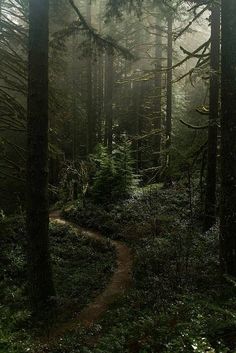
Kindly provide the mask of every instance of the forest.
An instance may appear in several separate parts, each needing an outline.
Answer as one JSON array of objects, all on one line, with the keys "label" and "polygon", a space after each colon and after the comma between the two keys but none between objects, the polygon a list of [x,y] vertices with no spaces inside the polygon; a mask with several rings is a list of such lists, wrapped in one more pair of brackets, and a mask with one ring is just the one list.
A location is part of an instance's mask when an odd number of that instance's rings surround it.
[{"label": "forest", "polygon": [[236,0],[0,0],[0,353],[236,353]]}]

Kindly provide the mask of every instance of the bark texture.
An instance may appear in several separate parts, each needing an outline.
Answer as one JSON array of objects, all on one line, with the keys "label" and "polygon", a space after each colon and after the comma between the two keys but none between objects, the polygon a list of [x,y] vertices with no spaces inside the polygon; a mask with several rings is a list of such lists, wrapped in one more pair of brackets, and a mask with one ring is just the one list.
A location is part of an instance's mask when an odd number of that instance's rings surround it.
[{"label": "bark texture", "polygon": [[223,0],[222,5],[222,80],[221,84],[222,88],[222,140],[221,163],[221,174],[222,186],[221,199],[221,228],[220,239],[221,261],[222,271],[232,276],[236,276],[236,14],[236,0]]},{"label": "bark texture", "polygon": [[168,38],[167,59],[167,98],[166,119],[166,138],[167,160],[167,168],[169,168],[170,162],[170,155],[169,150],[171,146],[172,121],[172,84],[173,72],[172,68],[173,64],[173,33],[172,35],[173,27],[173,19],[172,15],[169,15],[168,18],[167,22],[168,28]]},{"label": "bark texture", "polygon": [[105,61],[105,98],[104,96],[105,102],[105,117],[106,121],[105,122],[106,126],[105,137],[105,144],[107,145],[109,153],[112,153],[113,133],[113,75],[114,77],[113,68],[113,54],[109,51],[107,51]]},{"label": "bark texture", "polygon": [[45,308],[49,306],[51,299],[55,294],[52,278],[49,251],[48,226],[49,222],[48,193],[48,6],[49,8],[48,0],[29,0],[29,66],[28,89],[28,111],[27,134],[27,223],[28,245],[28,259],[30,299],[33,311],[36,315],[41,315]]},{"label": "bark texture", "polygon": [[156,131],[154,138],[154,166],[157,167],[161,165],[161,159],[160,161],[161,151],[161,129],[162,123],[161,125],[162,113],[162,31],[160,26],[159,25],[159,16],[157,17],[156,30],[156,48],[155,52],[156,60],[155,71],[156,69],[155,76],[155,85],[156,103],[155,112],[156,116],[154,122],[154,128]]},{"label": "bark texture", "polygon": [[206,231],[210,229],[214,224],[216,220],[216,190],[217,162],[217,136],[218,132],[217,126],[219,115],[219,80],[220,58],[220,8],[219,4],[213,4],[212,12],[211,17],[211,49],[210,86],[209,117],[208,140],[208,152],[207,173],[206,186],[205,207],[205,211],[204,230]]},{"label": "bark texture", "polygon": [[[96,113],[94,110],[93,103],[94,105],[93,96],[93,77],[92,72],[93,74],[92,49],[92,40],[90,37],[89,42],[88,48],[87,69],[87,123],[87,144],[88,154],[90,154],[94,152],[94,148],[96,145]],[[88,0],[87,5],[87,20],[89,25],[91,25],[92,21],[92,7],[91,0]]]}]

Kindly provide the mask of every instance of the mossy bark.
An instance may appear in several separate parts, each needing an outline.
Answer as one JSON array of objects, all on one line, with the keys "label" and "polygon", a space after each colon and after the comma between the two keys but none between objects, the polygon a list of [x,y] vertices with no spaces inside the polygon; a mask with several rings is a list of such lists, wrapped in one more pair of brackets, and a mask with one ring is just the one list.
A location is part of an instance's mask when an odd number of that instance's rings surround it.
[{"label": "mossy bark", "polygon": [[[169,15],[167,19],[168,34],[167,53],[167,96],[166,117],[166,151],[167,149],[166,158],[166,164],[167,170],[169,170],[170,166],[170,149],[171,145],[172,123],[172,88],[173,70],[172,71],[173,62],[173,16]],[[168,171],[167,173],[169,175]]]},{"label": "mossy bark", "polygon": [[219,87],[220,51],[220,8],[219,4],[214,4],[212,8],[211,19],[211,50],[210,59],[211,63],[210,68],[210,86],[209,117],[208,140],[208,151],[207,172],[206,185],[205,208],[204,230],[207,231],[213,226],[216,220],[216,192],[217,170],[217,139],[218,131],[217,127],[219,115]]},{"label": "mossy bark", "polygon": [[155,92],[156,98],[155,103],[155,112],[156,116],[154,122],[154,129],[156,130],[154,138],[154,156],[153,160],[155,168],[161,166],[161,138],[162,116],[162,54],[163,56],[162,49],[163,44],[162,41],[162,30],[159,23],[161,19],[157,15],[156,24],[156,42],[155,55],[156,59],[155,70]]},{"label": "mossy bark", "polygon": [[49,250],[48,228],[49,220],[48,193],[48,6],[49,8],[48,0],[29,0],[29,66],[28,89],[28,110],[27,133],[27,219],[28,253],[29,287],[30,299],[34,315],[42,317],[45,312],[45,309],[51,307],[51,299],[55,294],[52,277]]}]

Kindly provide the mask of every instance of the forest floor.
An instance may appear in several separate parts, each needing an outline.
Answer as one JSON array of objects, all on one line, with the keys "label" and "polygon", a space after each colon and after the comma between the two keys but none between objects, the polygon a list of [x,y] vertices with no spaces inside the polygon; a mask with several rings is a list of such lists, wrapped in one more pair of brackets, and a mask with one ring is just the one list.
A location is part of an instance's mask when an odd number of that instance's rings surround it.
[{"label": "forest floor", "polygon": [[54,220],[50,224],[50,245],[59,314],[56,319],[56,325],[49,322],[47,328],[43,322],[44,333],[51,338],[35,344],[35,332],[30,325],[25,288],[26,282],[25,241],[24,219],[18,217],[3,220],[0,229],[0,246],[2,250],[0,265],[4,267],[4,275],[0,280],[0,353],[7,353],[236,353],[236,285],[234,280],[229,278],[222,279],[219,275],[218,236],[219,229],[217,225],[204,235],[201,229],[200,195],[196,192],[191,195],[185,185],[181,184],[169,189],[165,189],[157,185],[137,189],[129,199],[112,204],[99,205],[88,199],[85,206],[78,201],[65,205],[61,215],[54,213]]},{"label": "forest floor", "polygon": [[[24,219],[23,214],[10,218],[6,217],[0,221],[0,267],[4,269],[0,276],[0,353],[11,353],[42,352],[47,349],[47,344],[42,345],[35,342],[35,336],[41,337],[46,342],[45,337],[50,335],[52,331],[59,329],[74,318],[76,313],[80,312],[90,303],[103,292],[117,268],[116,251],[109,239],[102,241],[87,236],[81,231],[57,222],[50,222],[50,242],[54,279],[57,294],[56,298],[57,304],[57,313],[52,326],[52,318],[45,313],[45,321],[40,324],[36,331],[31,325],[26,292],[27,284],[27,268],[25,256],[26,250]],[[59,345],[60,338],[56,341]]]},{"label": "forest floor", "polygon": [[[132,268],[133,262],[131,252],[128,246],[119,241],[111,240],[111,244],[114,248],[116,252],[116,258],[117,266],[109,282],[106,286],[102,293],[95,298],[80,312],[75,314],[73,319],[50,331],[50,334],[46,336],[45,342],[50,344],[59,338],[63,337],[66,332],[75,330],[83,326],[87,328],[93,326],[96,322],[113,302],[124,293],[127,288],[131,285],[132,279]],[[76,235],[81,236],[85,236],[91,239],[104,243],[108,240],[100,234],[101,233],[80,227],[74,223],[64,220],[61,216],[60,211],[54,211],[49,215],[52,221],[62,225],[65,225],[73,229]],[[95,339],[93,336],[93,342]]]}]

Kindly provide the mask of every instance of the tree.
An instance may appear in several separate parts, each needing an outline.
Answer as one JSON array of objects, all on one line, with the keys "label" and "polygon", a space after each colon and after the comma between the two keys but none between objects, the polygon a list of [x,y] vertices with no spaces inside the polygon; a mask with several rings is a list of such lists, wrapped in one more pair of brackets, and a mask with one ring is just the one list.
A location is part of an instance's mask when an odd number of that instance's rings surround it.
[{"label": "tree", "polygon": [[211,21],[211,42],[210,65],[210,90],[209,113],[208,143],[208,151],[207,174],[206,185],[205,208],[205,213],[204,230],[209,230],[216,221],[216,188],[217,166],[217,138],[218,132],[217,126],[219,115],[219,79],[220,57],[220,8],[219,4],[212,4]]},{"label": "tree", "polygon": [[142,125],[141,108],[141,104],[143,100],[142,83],[143,82],[138,81],[137,82],[133,82],[133,109],[135,121],[134,120],[135,134],[135,142],[134,146],[135,150],[136,170],[137,174],[141,171],[142,167],[142,144],[141,140],[142,130]]},{"label": "tree", "polygon": [[161,164],[161,131],[162,121],[161,123],[162,115],[162,50],[163,45],[162,40],[162,29],[158,23],[162,21],[158,15],[156,18],[156,39],[155,54],[156,60],[155,71],[155,83],[156,105],[156,117],[154,121],[154,127],[156,131],[154,138],[154,158],[153,162],[155,167],[159,167]]},{"label": "tree", "polygon": [[112,50],[107,50],[106,54],[105,63],[105,92],[104,99],[105,113],[105,117],[106,121],[105,122],[106,126],[105,139],[105,144],[107,145],[109,153],[111,154],[112,153],[113,133],[113,78],[114,74],[113,59],[113,55],[111,51]]},{"label": "tree", "polygon": [[[98,143],[102,143],[102,134],[103,116],[102,118],[104,103],[104,54],[102,53],[98,53],[97,56],[97,61],[98,61],[96,66],[97,72],[97,85],[96,89],[97,105],[97,135],[97,141]],[[102,4],[102,0],[99,5],[99,10],[98,14],[99,20],[98,25],[99,33],[103,32],[102,31],[102,9],[103,11]]]},{"label": "tree", "polygon": [[172,72],[173,61],[173,17],[170,13],[167,17],[168,36],[167,51],[167,96],[166,117],[166,141],[167,157],[166,159],[167,173],[169,179],[170,156],[171,139],[172,129],[172,85],[173,71]]},{"label": "tree", "polygon": [[[92,154],[95,144],[96,146],[96,121],[93,121],[96,117],[94,113],[93,106],[93,94],[92,67],[92,41],[90,36],[89,35],[88,42],[88,48],[87,69],[87,120],[88,118],[87,124],[88,130],[87,134],[88,138],[87,144],[88,154]],[[91,26],[92,15],[91,8],[91,0],[87,1],[87,23]]]},{"label": "tree", "polygon": [[224,0],[222,3],[222,51],[221,62],[222,76],[221,80],[222,100],[222,125],[221,136],[222,140],[221,153],[221,220],[220,239],[221,263],[223,272],[236,277],[236,69],[236,15],[236,4],[235,0]]},{"label": "tree", "polygon": [[49,4],[48,0],[29,0],[29,47],[28,90],[28,110],[27,133],[27,218],[26,222],[28,239],[28,252],[29,290],[33,314],[37,317],[41,316],[51,301],[51,299],[55,294],[52,277],[49,250],[49,241],[48,232],[49,218],[48,195],[48,35],[48,20]]},{"label": "tree", "polygon": [[95,201],[102,204],[111,203],[115,203],[120,200],[124,199],[128,197],[134,186],[138,185],[138,180],[133,171],[133,167],[134,163],[131,157],[130,142],[123,138],[122,144],[116,146],[116,149],[113,150],[111,154],[106,147],[99,145],[97,152],[93,157],[97,165],[97,169],[95,175],[92,189]]}]

